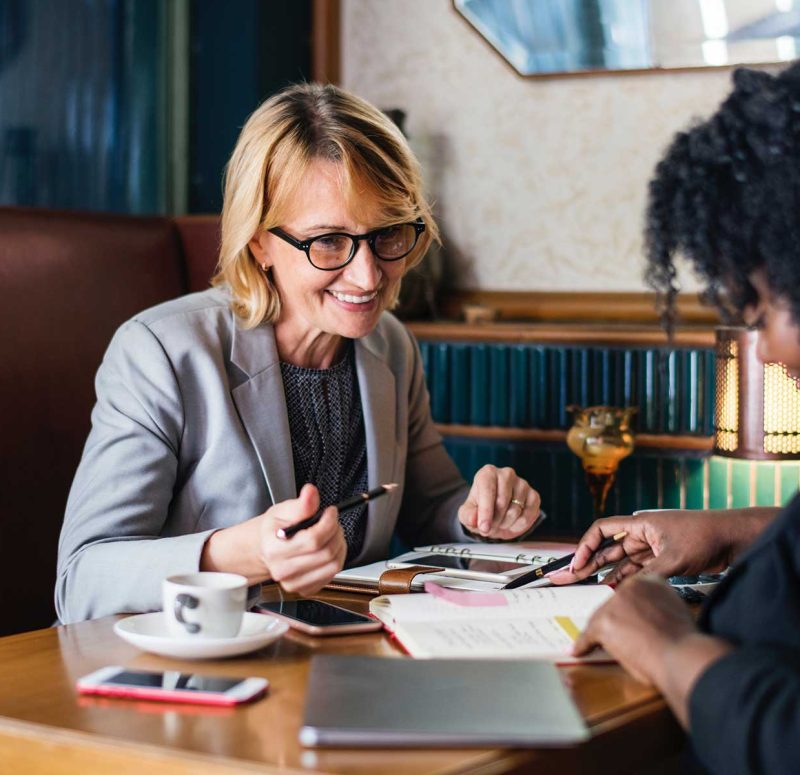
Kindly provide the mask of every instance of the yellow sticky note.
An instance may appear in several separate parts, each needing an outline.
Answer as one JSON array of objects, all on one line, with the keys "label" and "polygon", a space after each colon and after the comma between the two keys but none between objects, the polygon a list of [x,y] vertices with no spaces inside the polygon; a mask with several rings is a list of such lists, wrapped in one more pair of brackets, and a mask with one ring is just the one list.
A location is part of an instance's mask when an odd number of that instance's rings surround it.
[{"label": "yellow sticky note", "polygon": [[559,626],[563,629],[572,641],[576,641],[580,633],[580,631],[576,625],[570,617],[562,616],[555,616],[555,620]]}]

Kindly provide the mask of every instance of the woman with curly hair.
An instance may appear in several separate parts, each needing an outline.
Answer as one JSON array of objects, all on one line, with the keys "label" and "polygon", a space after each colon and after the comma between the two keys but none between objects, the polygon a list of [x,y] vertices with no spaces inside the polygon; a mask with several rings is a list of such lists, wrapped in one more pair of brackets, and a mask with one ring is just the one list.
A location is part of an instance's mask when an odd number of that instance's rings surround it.
[{"label": "woman with curly hair", "polygon": [[[614,578],[623,580],[614,599],[596,613],[574,647],[578,655],[601,645],[638,679],[655,684],[690,735],[695,753],[704,766],[714,773],[783,773],[800,771],[800,494],[781,511],[764,509],[711,512],[662,512],[596,521],[580,541],[572,568],[551,577],[555,583],[573,583],[611,562],[619,562]],[[707,294],[727,316],[735,316],[758,330],[758,356],[764,361],[781,361],[793,377],[800,379],[800,62],[776,76],[744,68],[734,72],[734,89],[710,120],[676,136],[651,181],[647,219],[648,281],[659,292],[667,325],[672,326],[677,285],[674,258],[682,253],[706,282]],[[662,577],[727,567],[731,566],[696,623]],[[602,538],[627,530],[622,543],[595,553]]]}]

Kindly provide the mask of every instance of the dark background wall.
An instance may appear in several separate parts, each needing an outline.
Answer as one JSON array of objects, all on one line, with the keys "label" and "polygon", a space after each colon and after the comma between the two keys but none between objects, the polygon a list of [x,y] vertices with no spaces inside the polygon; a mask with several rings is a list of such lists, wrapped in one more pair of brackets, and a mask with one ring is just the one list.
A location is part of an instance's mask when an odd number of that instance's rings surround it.
[{"label": "dark background wall", "polygon": [[[0,0],[0,205],[20,205],[138,213],[167,213],[176,208],[171,192],[178,189],[185,192],[180,208],[192,212],[218,212],[221,206],[221,174],[243,121],[262,100],[288,83],[311,77],[311,0],[191,0],[188,6],[173,6],[158,0]],[[184,116],[185,136],[175,136],[174,116]],[[176,71],[188,82],[188,89],[174,89]],[[179,51],[174,44],[179,35],[189,43]],[[173,13],[175,7],[188,9],[183,15]]]},{"label": "dark background wall", "polygon": [[194,0],[191,10],[189,163],[188,210],[194,213],[217,212],[221,209],[222,171],[246,117],[269,95],[290,83],[309,79],[311,60],[311,0],[230,0],[222,4],[217,0]]}]

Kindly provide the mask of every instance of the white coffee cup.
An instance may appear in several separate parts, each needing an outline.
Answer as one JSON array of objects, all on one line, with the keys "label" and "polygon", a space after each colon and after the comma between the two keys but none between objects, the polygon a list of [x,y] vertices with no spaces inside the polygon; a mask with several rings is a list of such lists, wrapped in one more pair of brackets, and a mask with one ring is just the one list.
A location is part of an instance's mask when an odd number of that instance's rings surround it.
[{"label": "white coffee cup", "polygon": [[167,577],[162,584],[162,595],[164,616],[169,634],[177,638],[218,638],[235,637],[240,630],[246,605],[247,579],[239,574],[212,572],[197,572]]}]

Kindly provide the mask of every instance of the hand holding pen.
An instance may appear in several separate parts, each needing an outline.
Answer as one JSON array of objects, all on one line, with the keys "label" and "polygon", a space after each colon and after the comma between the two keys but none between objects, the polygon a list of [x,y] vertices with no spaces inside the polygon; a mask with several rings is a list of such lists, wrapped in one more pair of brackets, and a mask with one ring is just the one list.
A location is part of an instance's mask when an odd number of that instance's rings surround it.
[{"label": "hand holding pen", "polygon": [[[539,567],[517,576],[501,588],[505,590],[511,590],[524,586],[533,582],[545,580],[550,581],[555,573],[562,569],[572,565],[575,559],[575,553],[554,560]],[[614,535],[603,539],[599,545],[595,554],[599,554],[605,549],[619,542],[628,534],[624,530]]]},{"label": "hand holding pen", "polygon": [[[622,563],[627,556],[626,543],[629,549],[637,542],[628,524],[636,518],[608,518],[595,521],[581,538],[574,554],[570,557],[567,565],[560,568],[550,568],[547,577],[550,582],[557,585],[576,583],[596,574],[599,570],[613,563]],[[619,580],[616,568],[605,579],[609,582]]]},{"label": "hand holding pen", "polygon": [[[279,583],[284,590],[306,596],[318,592],[337,573],[343,568],[348,547],[334,506],[320,510],[320,495],[315,485],[305,484],[296,497],[273,505],[257,519],[259,530],[257,551],[261,566],[266,570],[267,580]],[[300,530],[290,541],[279,537],[277,533],[310,518],[314,518],[314,524],[304,530]],[[239,551],[242,556],[247,553],[249,547],[242,545]]]},{"label": "hand holding pen", "polygon": [[[555,584],[571,584],[593,575],[606,564],[619,563],[608,577],[606,581],[617,582],[642,570],[665,577],[676,575],[690,575],[724,569],[732,559],[730,543],[721,540],[729,531],[720,530],[722,517],[701,511],[677,510],[642,511],[631,517],[611,517],[595,521],[580,540],[570,567],[549,575],[548,580]],[[604,540],[623,531],[627,534],[623,540],[612,545],[600,547]]]},{"label": "hand holding pen", "polygon": [[[398,487],[398,483],[387,483],[362,493],[358,493],[337,503],[335,507],[339,514],[390,492]],[[324,512],[320,508],[314,515],[286,527],[279,528],[276,532],[277,537],[285,540],[290,538],[300,531],[310,528],[319,522]]]}]

